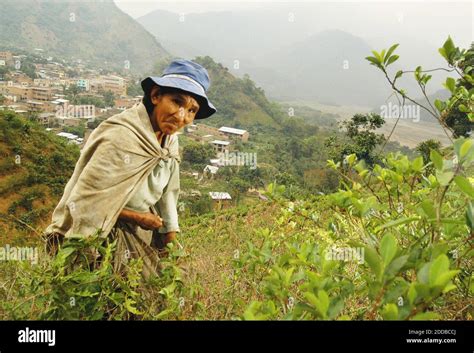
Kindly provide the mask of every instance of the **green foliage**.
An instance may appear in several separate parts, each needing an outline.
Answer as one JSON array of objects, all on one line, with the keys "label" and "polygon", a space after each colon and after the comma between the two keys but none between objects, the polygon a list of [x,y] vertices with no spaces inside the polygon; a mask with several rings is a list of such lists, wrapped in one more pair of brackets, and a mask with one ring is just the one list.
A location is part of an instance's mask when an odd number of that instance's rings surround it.
[{"label": "green foliage", "polygon": [[71,94],[67,97],[71,99],[71,104],[82,105],[93,105],[96,107],[102,108],[106,108],[106,105],[105,100],[95,96],[81,95],[77,95],[77,92],[75,95],[70,92],[67,93]]},{"label": "green foliage", "polygon": [[113,92],[109,91],[106,91],[102,93],[104,98],[104,102],[106,107],[113,107],[115,104],[115,96]]},{"label": "green foliage", "polygon": [[71,239],[66,241],[53,260],[41,253],[42,262],[38,264],[22,263],[16,270],[16,285],[11,288],[8,300],[0,303],[0,313],[11,319],[18,320],[128,320],[165,319],[179,316],[179,298],[181,294],[180,270],[168,261],[163,263],[162,277],[145,280],[141,277],[142,260],[130,260],[124,275],[116,274],[113,269],[113,261],[115,242],[105,241],[97,235],[82,239]]},{"label": "green foliage", "polygon": [[[0,111],[0,147],[3,151],[0,171],[2,178],[0,185],[0,196],[6,200],[13,195],[19,195],[18,200],[15,196],[12,201],[6,203],[4,211],[8,220],[7,224],[12,228],[9,235],[13,236],[18,231],[34,228],[39,220],[46,217],[53,206],[54,200],[58,200],[63,191],[65,185],[74,168],[75,163],[79,155],[78,147],[65,142],[60,138],[45,131],[43,127],[10,111]],[[35,200],[37,205],[32,206]]]},{"label": "green foliage", "polygon": [[85,124],[81,123],[82,124],[78,126],[64,127],[63,130],[65,132],[72,133],[80,137],[84,138],[86,127],[85,129]]},{"label": "green foliage", "polygon": [[205,167],[205,165],[209,164],[209,159],[214,158],[215,154],[213,147],[209,144],[203,144],[195,142],[190,142],[184,147],[183,152],[183,161],[190,163],[201,170]]},{"label": "green foliage", "polygon": [[373,132],[384,124],[384,119],[378,115],[374,114],[356,114],[349,120],[342,123],[342,127],[344,130],[344,137],[339,138],[334,135],[327,138],[325,142],[326,147],[329,148],[329,156],[336,161],[342,161],[344,157],[353,153],[360,159],[365,160],[370,166],[374,163],[376,157],[373,150],[385,140],[384,136]]},{"label": "green foliage", "polygon": [[127,95],[130,96],[134,97],[137,96],[142,96],[143,94],[143,90],[141,87],[140,80],[137,81],[139,82],[131,81],[127,86]]},{"label": "green foliage", "polygon": [[194,199],[185,201],[185,203],[187,207],[190,211],[189,215],[200,215],[208,213],[212,211],[212,201],[208,194],[202,196],[195,200]]},{"label": "green foliage", "polygon": [[441,147],[441,143],[438,141],[431,139],[424,141],[417,145],[416,149],[421,155],[423,159],[423,164],[428,164],[430,161],[430,154],[431,150],[435,150],[435,151],[439,152]]},{"label": "green foliage", "polygon": [[[428,74],[419,65],[414,71],[414,76],[424,96],[428,102],[428,107],[408,97],[406,91],[397,87],[396,80],[409,71],[398,71],[393,78],[390,78],[387,69],[389,65],[398,59],[398,55],[392,55],[398,44],[393,45],[388,51],[382,49],[382,52],[372,51],[374,56],[365,57],[370,63],[382,71],[395,92],[401,96],[403,100],[407,99],[421,107],[440,122],[442,126],[446,128],[452,132],[454,137],[469,136],[474,126],[474,93],[472,72],[474,64],[474,48],[472,45],[470,49],[461,49],[455,46],[451,38],[449,36],[442,48],[439,48],[439,52],[446,61],[450,69],[445,70],[458,74],[459,78],[448,77],[444,85],[446,89],[450,92],[451,96],[446,102],[436,99],[432,105],[426,94],[426,85],[432,76]],[[445,69],[436,69],[429,71],[443,70]]]},{"label": "green foliage", "polygon": [[[321,197],[319,202],[304,201],[292,202],[284,197],[284,188],[274,184],[269,185],[266,194],[282,207],[274,228],[257,230],[262,243],[248,242],[248,250],[235,262],[239,273],[258,272],[271,268],[257,285],[264,298],[250,304],[243,315],[244,319],[364,319],[407,320],[442,318],[443,307],[457,301],[472,301],[471,287],[473,250],[472,245],[472,208],[474,188],[465,173],[473,167],[474,148],[471,140],[462,139],[456,141],[451,153],[459,159],[456,165],[434,152],[431,157],[436,169],[434,174],[424,175],[426,167],[421,156],[412,161],[400,154],[392,154],[370,169],[353,154],[346,157],[346,166],[330,161],[330,165],[343,176],[344,188],[330,195]],[[352,255],[358,251],[363,256],[351,258],[331,256],[329,251],[334,247],[348,249]],[[368,296],[369,302],[355,311],[349,303],[364,301]],[[326,230],[321,219],[327,219],[326,213],[333,214]],[[329,201],[329,211],[320,204],[322,200]],[[447,183],[442,173],[453,173]],[[309,222],[313,226],[303,227],[304,222]]]}]

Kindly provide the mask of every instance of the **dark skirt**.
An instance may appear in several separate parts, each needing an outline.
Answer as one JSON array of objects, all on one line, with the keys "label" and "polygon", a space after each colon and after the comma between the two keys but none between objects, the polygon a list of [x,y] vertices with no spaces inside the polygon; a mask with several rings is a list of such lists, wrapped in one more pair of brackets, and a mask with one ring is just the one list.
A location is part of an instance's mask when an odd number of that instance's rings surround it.
[{"label": "dark skirt", "polygon": [[111,241],[117,240],[113,263],[115,273],[125,274],[128,263],[131,259],[142,259],[143,265],[142,274],[144,278],[149,278],[153,276],[159,276],[161,267],[159,254],[157,248],[152,246],[153,232],[145,230],[135,225],[119,220],[112,229],[108,236]]}]

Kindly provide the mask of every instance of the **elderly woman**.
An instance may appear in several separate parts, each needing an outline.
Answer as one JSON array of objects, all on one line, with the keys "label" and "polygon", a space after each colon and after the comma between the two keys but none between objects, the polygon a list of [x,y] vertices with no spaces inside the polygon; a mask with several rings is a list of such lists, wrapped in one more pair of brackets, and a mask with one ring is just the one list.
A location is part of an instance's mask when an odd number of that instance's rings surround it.
[{"label": "elderly woman", "polygon": [[72,176],[66,185],[63,196],[53,213],[52,222],[44,233],[51,251],[55,252],[55,246],[65,238],[84,237],[97,233],[104,237],[118,240],[113,266],[117,272],[122,272],[129,258],[142,258],[144,263],[143,274],[147,277],[159,271],[158,251],[176,238],[176,233],[180,231],[178,222],[177,203],[180,186],[179,177],[179,155],[177,131],[197,119],[207,118],[217,111],[206,95],[210,82],[206,69],[191,61],[180,59],[172,62],[164,71],[162,77],[149,77],[142,81],[144,97],[142,102],[127,110],[106,120],[93,131],[82,151]]}]

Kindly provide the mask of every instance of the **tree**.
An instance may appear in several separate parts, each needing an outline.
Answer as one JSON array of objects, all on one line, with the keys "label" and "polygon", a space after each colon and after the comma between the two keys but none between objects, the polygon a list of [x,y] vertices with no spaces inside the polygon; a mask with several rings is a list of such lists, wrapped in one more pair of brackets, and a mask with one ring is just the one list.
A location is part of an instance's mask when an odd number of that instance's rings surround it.
[{"label": "tree", "polygon": [[76,102],[78,94],[81,92],[81,88],[74,84],[72,84],[66,89],[66,93],[67,97],[71,102],[72,104],[76,104],[78,102]]},{"label": "tree", "polygon": [[343,122],[340,127],[344,130],[344,137],[331,136],[325,140],[325,144],[329,149],[329,156],[336,161],[342,161],[346,155],[354,154],[360,159],[364,159],[368,165],[372,165],[375,161],[374,149],[380,144],[385,141],[385,136],[373,132],[382,126],[385,122],[383,118],[379,115],[371,113],[372,114],[356,114],[348,121]]},{"label": "tree", "polygon": [[204,168],[206,164],[209,164],[209,159],[214,157],[215,153],[213,147],[208,144],[202,144],[195,142],[191,142],[184,147],[183,154],[183,159],[188,162],[194,165],[200,169]]},{"label": "tree", "polygon": [[250,185],[248,182],[238,177],[235,177],[230,180],[230,186],[237,201],[237,203],[240,199],[241,194],[243,194],[249,189]]},{"label": "tree", "polygon": [[107,91],[103,93],[104,101],[106,106],[109,107],[113,107],[115,104],[115,96],[112,91]]},{"label": "tree", "polygon": [[140,82],[142,80],[138,80],[138,83],[137,83],[133,81],[128,84],[127,89],[127,95],[130,96],[136,96],[143,95],[143,90],[142,90]]},{"label": "tree", "polygon": [[20,71],[21,71],[26,74],[26,75],[32,79],[35,79],[36,77],[36,68],[34,64],[30,62],[26,61],[21,64]]},{"label": "tree", "polygon": [[0,67],[0,78],[1,80],[5,80],[5,78],[9,73],[10,71],[8,67],[7,66],[4,66]]},{"label": "tree", "polygon": [[439,151],[441,147],[441,143],[437,140],[429,139],[418,144],[416,148],[417,151],[422,155],[424,164],[426,164],[430,162],[430,154],[431,150]]}]

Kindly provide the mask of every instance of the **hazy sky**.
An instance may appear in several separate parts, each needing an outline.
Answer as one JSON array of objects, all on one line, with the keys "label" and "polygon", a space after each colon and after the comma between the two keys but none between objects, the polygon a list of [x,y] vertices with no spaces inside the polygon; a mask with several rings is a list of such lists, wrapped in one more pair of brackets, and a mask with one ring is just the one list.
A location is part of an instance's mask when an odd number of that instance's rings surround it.
[{"label": "hazy sky", "polygon": [[387,36],[391,40],[395,37],[411,37],[428,42],[438,48],[450,33],[457,46],[466,47],[474,40],[474,1],[462,1],[456,2],[448,1],[344,1],[333,2],[323,1],[301,1],[297,2],[279,1],[229,1],[231,0],[205,1],[193,0],[165,2],[150,0],[115,0],[117,6],[132,17],[137,18],[157,9],[162,9],[177,13],[190,13],[220,11],[270,10],[287,9],[295,14],[295,19],[306,17],[305,21],[309,21],[306,9],[311,6],[316,11],[325,13],[325,23],[317,23],[317,30],[323,28],[344,30],[364,38],[371,38],[379,36]]}]

